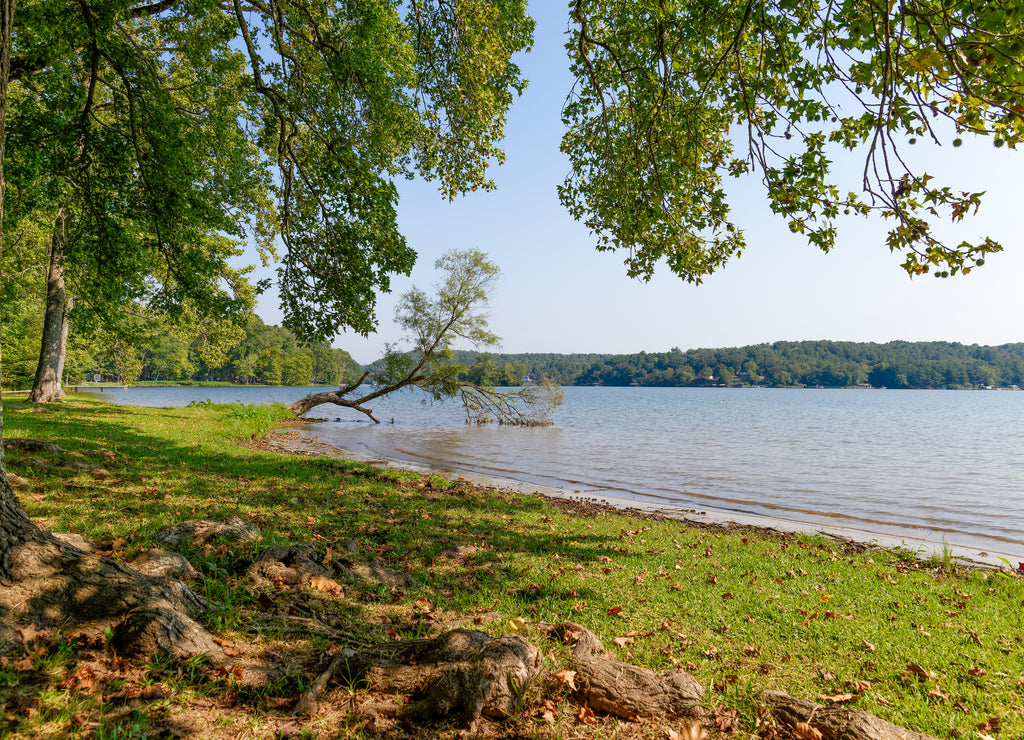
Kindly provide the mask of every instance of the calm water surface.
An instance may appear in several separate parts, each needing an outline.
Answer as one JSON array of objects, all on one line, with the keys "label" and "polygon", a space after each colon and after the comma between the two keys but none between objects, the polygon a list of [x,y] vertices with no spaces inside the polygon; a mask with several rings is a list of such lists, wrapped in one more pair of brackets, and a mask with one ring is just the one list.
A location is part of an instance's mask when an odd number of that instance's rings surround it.
[{"label": "calm water surface", "polygon": [[[688,510],[715,510],[773,517],[862,532],[932,540],[1024,558],[1024,392],[855,390],[568,388],[551,427],[529,429],[464,425],[461,409],[453,404],[426,404],[415,394],[398,394],[370,405],[384,424],[374,425],[352,411],[323,406],[309,414],[332,419],[307,430],[320,441],[364,456],[487,475]],[[167,388],[106,392],[109,400],[140,405],[180,405],[207,397],[218,402],[292,402],[311,391],[299,388]]]}]

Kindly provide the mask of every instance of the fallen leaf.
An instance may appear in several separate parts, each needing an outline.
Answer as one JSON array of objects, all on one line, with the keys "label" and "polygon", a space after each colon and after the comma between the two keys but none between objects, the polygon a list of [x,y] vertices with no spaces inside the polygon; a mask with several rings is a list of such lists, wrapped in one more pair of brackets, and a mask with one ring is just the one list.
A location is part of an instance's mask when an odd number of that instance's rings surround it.
[{"label": "fallen leaf", "polygon": [[906,666],[907,671],[919,677],[919,679],[924,680],[931,678],[931,674],[919,664],[911,663]]},{"label": "fallen leaf", "polygon": [[585,702],[579,709],[576,716],[577,721],[583,724],[596,724],[597,722],[596,716]]},{"label": "fallen leaf", "polygon": [[145,701],[153,701],[168,698],[169,695],[164,687],[158,684],[155,684],[142,689],[139,695],[139,699]]},{"label": "fallen leaf", "polygon": [[282,709],[291,707],[295,702],[295,697],[271,697],[263,696],[259,698],[261,702],[267,709]]},{"label": "fallen leaf", "polygon": [[577,672],[572,670],[565,670],[552,674],[562,685],[567,686],[570,690],[574,692],[578,690],[574,682]]},{"label": "fallen leaf", "polygon": [[549,723],[554,723],[556,720],[558,712],[558,708],[554,701],[546,698],[535,711],[534,715]]},{"label": "fallen leaf", "polygon": [[824,701],[836,704],[851,702],[859,698],[856,694],[845,693],[847,694],[827,695],[819,694],[819,698]]},{"label": "fallen leaf", "polygon": [[862,647],[869,652],[875,652],[877,648],[872,644],[867,641],[862,639]]},{"label": "fallen leaf", "polygon": [[27,643],[33,641],[39,635],[33,623],[27,626],[19,630],[20,635],[23,643]]},{"label": "fallen leaf", "polygon": [[624,647],[635,642],[634,637],[623,636],[621,637],[614,637],[613,642],[621,647]]},{"label": "fallen leaf", "polygon": [[512,617],[508,619],[509,627],[513,632],[522,634],[527,631],[527,626],[524,619],[516,617]]},{"label": "fallen leaf", "polygon": [[1000,729],[1001,723],[999,717],[991,717],[991,718],[981,723],[976,726],[980,733],[998,733]]},{"label": "fallen leaf", "polygon": [[727,709],[723,706],[718,706],[715,711],[715,723],[720,732],[728,732],[733,728],[738,716],[738,710],[734,709]]},{"label": "fallen leaf", "polygon": [[872,688],[872,684],[870,682],[863,680],[855,680],[851,682],[848,685],[856,691],[862,693]]},{"label": "fallen leaf", "polygon": [[607,613],[610,616],[621,616],[622,610],[623,612],[623,607],[619,606],[608,608]]},{"label": "fallen leaf", "polygon": [[966,673],[971,676],[975,677],[979,677],[987,675],[987,670],[979,666],[973,666],[967,669]]},{"label": "fallen leaf", "polygon": [[950,695],[942,692],[938,687],[934,687],[928,690],[928,695],[940,701],[945,701],[949,699]]},{"label": "fallen leaf", "polygon": [[797,740],[822,740],[823,736],[822,733],[809,724],[803,722],[799,722],[794,726],[793,737]]},{"label": "fallen leaf", "polygon": [[721,597],[723,599],[732,599],[734,594],[730,591],[722,594]]},{"label": "fallen leaf", "polygon": [[340,598],[344,598],[344,590],[340,584],[333,580],[320,575],[313,575],[308,582],[311,587],[322,592],[329,593]]}]

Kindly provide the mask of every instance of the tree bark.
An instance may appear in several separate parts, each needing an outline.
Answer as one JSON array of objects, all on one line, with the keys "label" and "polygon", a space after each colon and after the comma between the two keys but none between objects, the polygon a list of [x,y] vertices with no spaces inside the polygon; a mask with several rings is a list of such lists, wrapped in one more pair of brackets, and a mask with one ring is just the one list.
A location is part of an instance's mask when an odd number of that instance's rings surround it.
[{"label": "tree bark", "polygon": [[46,290],[46,303],[39,360],[30,400],[34,403],[49,403],[62,400],[61,374],[63,370],[66,341],[66,298],[64,248],[68,216],[66,205],[62,205],[54,221]]},{"label": "tree bark", "polygon": [[823,706],[809,700],[793,697],[779,691],[766,691],[763,695],[765,702],[781,722],[791,728],[801,725],[808,726],[824,740],[937,740],[930,736],[895,725],[867,712],[848,708],[844,706]]},{"label": "tree bark", "polygon": [[18,629],[32,625],[39,629],[61,625],[100,630],[110,626],[113,630],[112,645],[122,654],[148,657],[162,652],[177,657],[188,657],[202,653],[217,657],[221,651],[208,633],[192,619],[189,612],[201,607],[201,601],[180,581],[149,576],[111,559],[89,554],[57,538],[28,519],[4,476],[0,476],[0,655],[20,644]]}]

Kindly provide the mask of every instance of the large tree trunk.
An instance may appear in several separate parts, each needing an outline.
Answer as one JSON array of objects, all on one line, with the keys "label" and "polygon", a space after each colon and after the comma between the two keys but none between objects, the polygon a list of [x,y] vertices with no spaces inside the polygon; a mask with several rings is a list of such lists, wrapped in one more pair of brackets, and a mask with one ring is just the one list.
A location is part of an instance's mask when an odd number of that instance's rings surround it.
[{"label": "large tree trunk", "polygon": [[66,341],[66,302],[64,248],[66,236],[67,206],[61,206],[53,226],[46,291],[46,304],[40,354],[30,400],[34,403],[48,403],[62,400],[61,374],[63,370]]}]

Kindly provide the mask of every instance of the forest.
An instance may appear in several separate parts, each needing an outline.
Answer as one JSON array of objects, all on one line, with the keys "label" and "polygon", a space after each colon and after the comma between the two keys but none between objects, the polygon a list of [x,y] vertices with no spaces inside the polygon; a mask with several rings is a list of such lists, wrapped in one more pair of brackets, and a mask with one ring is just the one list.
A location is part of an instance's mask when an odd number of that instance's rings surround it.
[{"label": "forest", "polygon": [[781,341],[740,347],[681,351],[678,347],[667,352],[608,355],[566,354],[490,354],[462,353],[459,360],[470,368],[469,377],[499,384],[550,379],[562,385],[663,386],[853,387],[866,385],[891,388],[963,388],[1024,386],[1024,343],[993,346],[966,345],[952,342],[908,342],[868,343],[833,341]]},{"label": "forest", "polygon": [[[268,325],[256,316],[251,316],[239,326],[224,324],[223,335],[213,338],[202,332],[169,332],[165,322],[138,319],[131,334],[115,334],[101,329],[71,333],[64,379],[69,383],[78,383],[88,379],[121,382],[190,383],[195,382],[305,386],[313,384],[338,385],[357,379],[363,370],[347,352],[323,342],[300,343],[292,332],[279,326]],[[38,323],[24,316],[21,322],[9,321],[3,324],[3,387],[8,388],[31,388],[39,356],[40,338]]]}]

